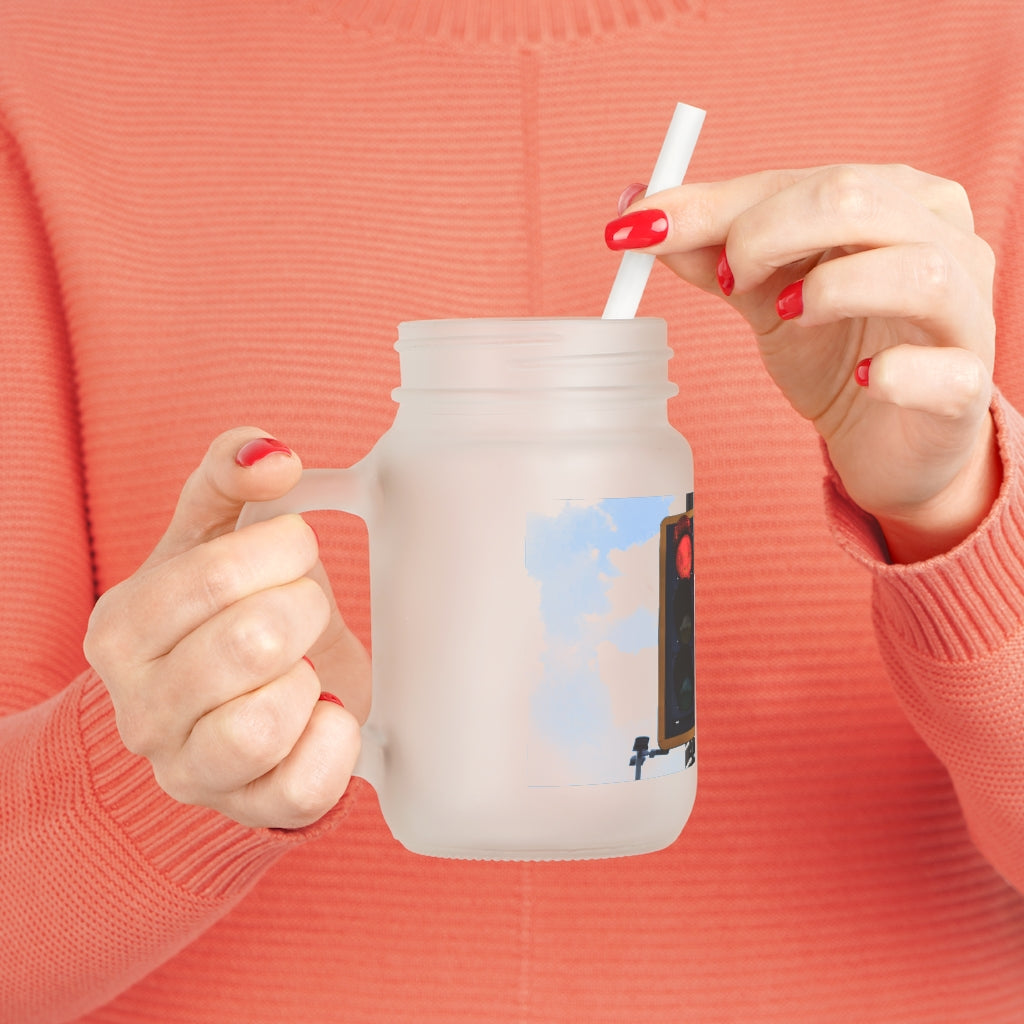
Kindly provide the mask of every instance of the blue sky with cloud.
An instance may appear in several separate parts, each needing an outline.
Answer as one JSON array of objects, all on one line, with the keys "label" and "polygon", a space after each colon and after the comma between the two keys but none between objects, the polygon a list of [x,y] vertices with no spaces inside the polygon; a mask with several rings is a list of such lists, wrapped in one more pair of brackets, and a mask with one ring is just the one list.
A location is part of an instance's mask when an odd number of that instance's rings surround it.
[{"label": "blue sky with cloud", "polygon": [[[540,604],[546,639],[542,653],[543,677],[532,695],[531,719],[537,742],[531,745],[531,759],[547,760],[553,784],[582,784],[632,780],[633,774],[627,763],[636,734],[657,734],[658,554],[661,521],[669,514],[672,497],[606,499],[596,503],[566,501],[555,515],[530,517],[526,538],[526,570],[540,585]],[[621,566],[637,564],[635,546],[644,544],[642,580],[624,580]],[[622,687],[630,688],[625,700],[640,704],[636,713],[623,713]],[[645,675],[653,678],[635,679],[628,667],[643,664]],[[540,778],[547,768],[536,764],[533,778]],[[671,766],[659,763],[661,775]],[[657,762],[673,761],[670,755]]]}]

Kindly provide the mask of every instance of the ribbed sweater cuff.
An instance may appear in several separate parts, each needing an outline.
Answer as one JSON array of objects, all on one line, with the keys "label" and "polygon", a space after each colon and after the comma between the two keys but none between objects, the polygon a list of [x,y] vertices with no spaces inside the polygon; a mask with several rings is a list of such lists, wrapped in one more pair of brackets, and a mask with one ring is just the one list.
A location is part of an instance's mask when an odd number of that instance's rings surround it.
[{"label": "ribbed sweater cuff", "polygon": [[1024,451],[1024,419],[997,391],[992,406],[1004,476],[1000,493],[988,516],[970,536],[949,552],[915,564],[889,565],[883,537],[876,521],[852,502],[830,462],[825,483],[826,510],[837,541],[859,562],[874,576],[874,608],[876,625],[894,639],[928,657],[953,661],[980,658],[1020,631],[1024,616],[1024,484],[1021,467]]},{"label": "ribbed sweater cuff", "polygon": [[117,731],[113,709],[105,684],[91,671],[80,678],[79,717],[82,739],[94,794],[101,811],[149,864],[172,884],[206,901],[229,901],[242,895],[274,861],[289,849],[331,830],[347,812],[351,799],[347,794],[334,809],[312,826],[297,830],[255,829],[242,826],[215,811],[184,805],[172,799],[156,784],[148,761],[127,751]]}]

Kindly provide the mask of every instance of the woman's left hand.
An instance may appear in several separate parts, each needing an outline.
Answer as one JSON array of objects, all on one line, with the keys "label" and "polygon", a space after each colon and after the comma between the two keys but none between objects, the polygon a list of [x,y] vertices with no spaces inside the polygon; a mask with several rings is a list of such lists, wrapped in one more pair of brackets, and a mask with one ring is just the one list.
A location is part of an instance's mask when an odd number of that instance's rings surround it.
[{"label": "woman's left hand", "polygon": [[767,371],[796,410],[812,422],[826,442],[833,463],[852,499],[880,521],[893,561],[912,562],[950,549],[980,524],[999,491],[1001,468],[990,411],[995,335],[992,301],[994,258],[990,247],[974,233],[973,214],[962,186],[904,166],[835,166],[791,171],[767,171],[719,183],[686,185],[642,199],[609,225],[605,236],[612,249],[639,248],[656,254],[683,279],[726,298],[751,324]]}]

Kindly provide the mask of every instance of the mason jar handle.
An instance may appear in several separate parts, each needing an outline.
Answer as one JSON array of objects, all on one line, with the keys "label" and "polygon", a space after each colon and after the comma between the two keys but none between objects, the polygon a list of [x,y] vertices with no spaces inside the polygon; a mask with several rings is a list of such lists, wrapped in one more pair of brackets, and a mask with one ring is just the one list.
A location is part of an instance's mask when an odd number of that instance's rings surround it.
[{"label": "mason jar handle", "polygon": [[364,460],[347,469],[312,469],[304,470],[298,483],[288,493],[277,499],[261,502],[250,502],[244,506],[239,516],[236,529],[283,514],[327,510],[348,512],[366,520],[371,512],[372,497]]},{"label": "mason jar handle", "polygon": [[[235,530],[284,514],[317,511],[340,511],[356,515],[368,522],[377,499],[375,479],[364,460],[347,469],[314,469],[304,470],[298,483],[284,496],[268,501],[247,503],[239,515]],[[380,795],[384,779],[385,757],[384,732],[373,722],[372,711],[370,718],[361,728],[362,748],[353,774],[366,780]]]}]

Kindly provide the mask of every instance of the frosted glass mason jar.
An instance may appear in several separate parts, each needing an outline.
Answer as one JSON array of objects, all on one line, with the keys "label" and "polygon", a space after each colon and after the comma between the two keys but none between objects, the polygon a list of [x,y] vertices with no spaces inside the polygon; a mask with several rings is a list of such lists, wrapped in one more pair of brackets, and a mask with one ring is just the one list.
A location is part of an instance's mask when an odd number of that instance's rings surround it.
[{"label": "frosted glass mason jar", "polygon": [[412,852],[458,858],[543,860],[607,857],[654,851],[676,840],[695,799],[693,472],[690,447],[667,419],[669,349],[664,320],[526,319],[423,320],[399,325],[400,376],[395,421],[367,456],[351,468],[310,470],[283,500],[247,506],[240,524],[282,513],[334,508],[361,516],[368,525],[371,586],[373,702],[357,771],[376,788],[384,817],[395,837]]}]

